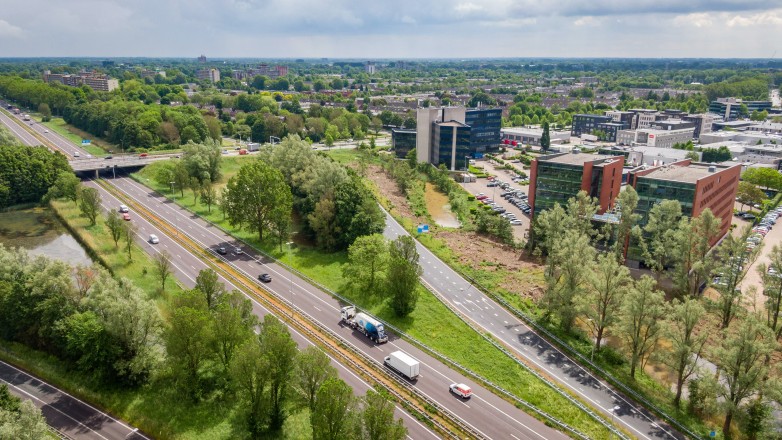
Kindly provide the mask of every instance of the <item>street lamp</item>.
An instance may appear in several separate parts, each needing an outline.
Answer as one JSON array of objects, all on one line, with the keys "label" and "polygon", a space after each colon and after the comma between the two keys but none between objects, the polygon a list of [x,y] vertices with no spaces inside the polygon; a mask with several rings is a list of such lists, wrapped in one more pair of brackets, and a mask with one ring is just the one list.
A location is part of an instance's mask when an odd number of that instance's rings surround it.
[{"label": "street lamp", "polygon": [[[172,201],[174,197],[174,186],[175,182],[173,181],[169,181],[170,185],[172,194]],[[174,226],[175,234],[178,235],[178,231],[176,227],[176,215],[173,220],[174,222]]]}]

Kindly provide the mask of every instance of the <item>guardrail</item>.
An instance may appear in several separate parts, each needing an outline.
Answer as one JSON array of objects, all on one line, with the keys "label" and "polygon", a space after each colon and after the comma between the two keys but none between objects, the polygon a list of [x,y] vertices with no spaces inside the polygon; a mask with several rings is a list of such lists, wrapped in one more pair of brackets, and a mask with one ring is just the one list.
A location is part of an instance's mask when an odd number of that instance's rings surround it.
[{"label": "guardrail", "polygon": [[[397,335],[407,340],[437,358],[457,368],[479,382],[483,383],[514,401],[529,409],[543,418],[580,438],[588,439],[589,437],[567,424],[508,391],[444,355],[429,347],[422,342],[392,325],[384,322],[386,328],[393,330]],[[471,323],[467,322],[460,314],[454,311],[448,303],[435,293],[435,296],[460,319],[466,323],[479,334],[524,368],[543,380],[548,385],[577,405],[582,410],[609,430],[621,438],[628,439],[624,434],[581,403],[536,372],[521,362],[518,358],[491,339],[487,337]],[[290,272],[333,297],[347,304],[354,304],[349,299],[332,290],[301,272],[239,238],[233,238],[254,249],[262,255],[272,260]],[[203,217],[198,217],[212,226],[233,237],[231,232]],[[197,214],[188,208],[181,205],[177,206],[197,216]],[[130,177],[143,185],[135,176]],[[432,290],[423,282],[424,286],[431,292]],[[166,195],[158,193],[162,196],[168,199]]]},{"label": "guardrail", "polygon": [[[383,384],[382,380],[378,378],[378,374],[385,378],[390,378],[398,386],[405,389],[418,400],[430,406],[452,424],[475,438],[486,438],[479,431],[463,421],[449,410],[420,391],[396,375],[384,374],[377,362],[359,349],[351,342],[331,330],[283,296],[249,283],[244,279],[236,276],[231,272],[216,265],[212,262],[206,262],[212,267],[216,268],[223,277],[246,289],[263,302],[264,306],[281,318],[288,320],[289,324],[295,325],[297,329],[307,334],[314,341],[324,341],[324,334],[364,362],[360,363],[349,357],[342,354],[340,350],[332,347],[332,352],[341,356],[341,362],[349,364],[355,369],[373,378],[376,383]],[[134,201],[126,201],[128,205],[135,206],[134,211],[138,212],[152,222],[167,224],[169,228],[177,227],[165,219],[150,214],[146,208],[141,207]],[[413,407],[415,412],[444,433],[448,433],[454,438],[460,438],[455,434],[450,429],[424,411]],[[285,310],[273,302],[254,293],[260,289],[286,305],[291,311]],[[403,406],[409,399],[392,387],[384,386]],[[197,254],[204,254],[205,250],[194,246],[189,241],[179,238],[180,244]],[[291,318],[296,313],[305,318],[308,326],[302,325],[300,321]],[[106,188],[108,184],[99,182],[99,184],[119,198],[114,189]],[[309,326],[317,327],[318,332],[313,331]],[[374,367],[371,372],[365,365]],[[210,258],[215,255],[207,254]]]}]

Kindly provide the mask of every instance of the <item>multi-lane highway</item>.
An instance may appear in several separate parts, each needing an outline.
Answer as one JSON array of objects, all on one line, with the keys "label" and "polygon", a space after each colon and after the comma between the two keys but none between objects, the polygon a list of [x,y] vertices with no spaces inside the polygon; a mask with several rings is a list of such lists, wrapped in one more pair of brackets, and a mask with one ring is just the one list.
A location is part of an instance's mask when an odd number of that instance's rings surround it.
[{"label": "multi-lane highway", "polygon": [[[429,287],[437,292],[464,315],[525,359],[526,363],[543,372],[611,418],[618,421],[636,437],[644,439],[680,439],[684,437],[638,405],[621,395],[545,340],[516,317],[471,284],[416,240],[416,246],[420,256],[420,263],[423,269],[422,280]],[[383,234],[390,239],[410,234],[386,212],[386,229]]]},{"label": "multi-lane highway", "polygon": [[9,364],[0,361],[0,384],[4,383],[8,386],[11,393],[21,398],[30,400],[40,409],[48,424],[61,433],[74,440],[150,440],[136,429],[89,405]]},{"label": "multi-lane highway", "polygon": [[[131,211],[132,221],[136,228],[136,240],[138,245],[148,253],[154,256],[162,252],[167,253],[171,258],[173,265],[173,274],[185,288],[193,288],[198,273],[209,266],[175,241],[166,237],[165,232],[157,228],[143,217]],[[410,438],[417,439],[438,438],[438,435],[406,412],[397,407],[396,416],[403,419],[408,429]],[[351,370],[343,366],[332,359],[332,365],[336,368],[341,378],[353,388],[355,392],[363,395],[371,386]],[[94,182],[87,184],[97,189],[101,194],[102,204],[105,211],[116,210],[122,202]],[[313,344],[306,337],[289,326],[292,336],[301,349]],[[260,318],[269,312],[264,306],[250,296],[254,313]],[[228,291],[239,289],[233,283],[219,276]],[[156,234],[160,239],[160,243],[153,245],[148,242],[150,234]],[[232,249],[240,245],[228,238],[222,243]],[[229,261],[235,259],[240,261],[243,257],[232,252],[224,258]]]},{"label": "multi-lane highway", "polygon": [[[376,346],[362,335],[340,324],[339,310],[342,304],[308,282],[289,272],[279,264],[255,253],[251,249],[236,242],[234,238],[146,187],[128,178],[117,178],[108,182],[130,199],[134,200],[204,248],[212,251],[215,256],[224,260],[249,279],[256,280],[259,273],[270,273],[273,281],[263,286],[286,301],[292,301],[296,306],[333,331],[343,337],[345,341],[373,358],[381,366],[383,358],[393,351],[401,350],[421,361],[421,376],[413,385],[421,392],[450,411],[486,438],[501,439],[563,439],[568,437],[547,426],[489,391],[473,381],[450,369],[440,362],[409,343],[392,335],[388,343]],[[176,267],[194,279],[203,264],[199,259],[180,247],[172,240],[166,239],[163,234],[138,216],[131,213],[133,220],[138,222],[140,238],[146,238],[151,232],[161,237],[161,242],[155,246],[146,244],[142,245],[152,252],[164,250],[173,255]],[[474,395],[468,402],[449,393],[449,385],[455,382],[463,382],[473,387]],[[215,252],[218,247],[231,249],[238,244],[243,246],[244,252],[240,254],[232,253],[223,257]],[[104,199],[118,207],[121,202],[104,192]]]}]

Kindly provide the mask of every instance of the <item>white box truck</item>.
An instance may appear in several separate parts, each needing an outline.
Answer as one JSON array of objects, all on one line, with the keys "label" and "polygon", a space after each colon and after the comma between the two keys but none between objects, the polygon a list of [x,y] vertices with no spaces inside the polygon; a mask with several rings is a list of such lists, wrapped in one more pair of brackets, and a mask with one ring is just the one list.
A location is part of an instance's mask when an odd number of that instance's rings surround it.
[{"label": "white box truck", "polygon": [[401,351],[391,352],[384,360],[384,364],[393,370],[411,380],[416,379],[420,373],[420,362]]}]

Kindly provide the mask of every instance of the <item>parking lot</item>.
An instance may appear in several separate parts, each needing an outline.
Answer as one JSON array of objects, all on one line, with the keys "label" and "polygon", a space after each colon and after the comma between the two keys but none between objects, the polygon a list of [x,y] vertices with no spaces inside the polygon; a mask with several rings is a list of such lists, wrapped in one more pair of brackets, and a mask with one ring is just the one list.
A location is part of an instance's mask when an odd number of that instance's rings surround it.
[{"label": "parking lot", "polygon": [[[762,240],[763,246],[759,256],[755,262],[750,268],[741,285],[742,291],[746,293],[749,286],[754,286],[758,289],[756,299],[758,304],[762,304],[766,300],[762,293],[762,274],[758,272],[757,267],[762,263],[768,265],[770,261],[769,255],[773,246],[782,243],[782,227],[778,224],[771,228],[767,234]],[[750,222],[734,216],[734,223],[738,226],[734,229],[734,233],[739,234],[741,229]],[[752,303],[753,298],[746,298]]]},{"label": "parking lot", "polygon": [[[523,211],[500,195],[506,191],[498,186],[491,187],[487,186],[489,180],[485,178],[480,178],[476,182],[464,183],[460,183],[471,195],[476,196],[482,193],[492,199],[496,205],[506,210],[505,212],[514,214],[523,224],[513,226],[513,232],[515,240],[524,240],[527,233],[528,233],[530,220],[528,215],[521,212]],[[496,176],[498,180],[507,183],[509,190],[519,190],[528,195],[529,185],[520,185],[511,181],[511,178],[515,175],[509,171],[495,168],[493,164],[486,160],[476,160],[476,166],[483,166],[486,172],[491,175]]]}]

